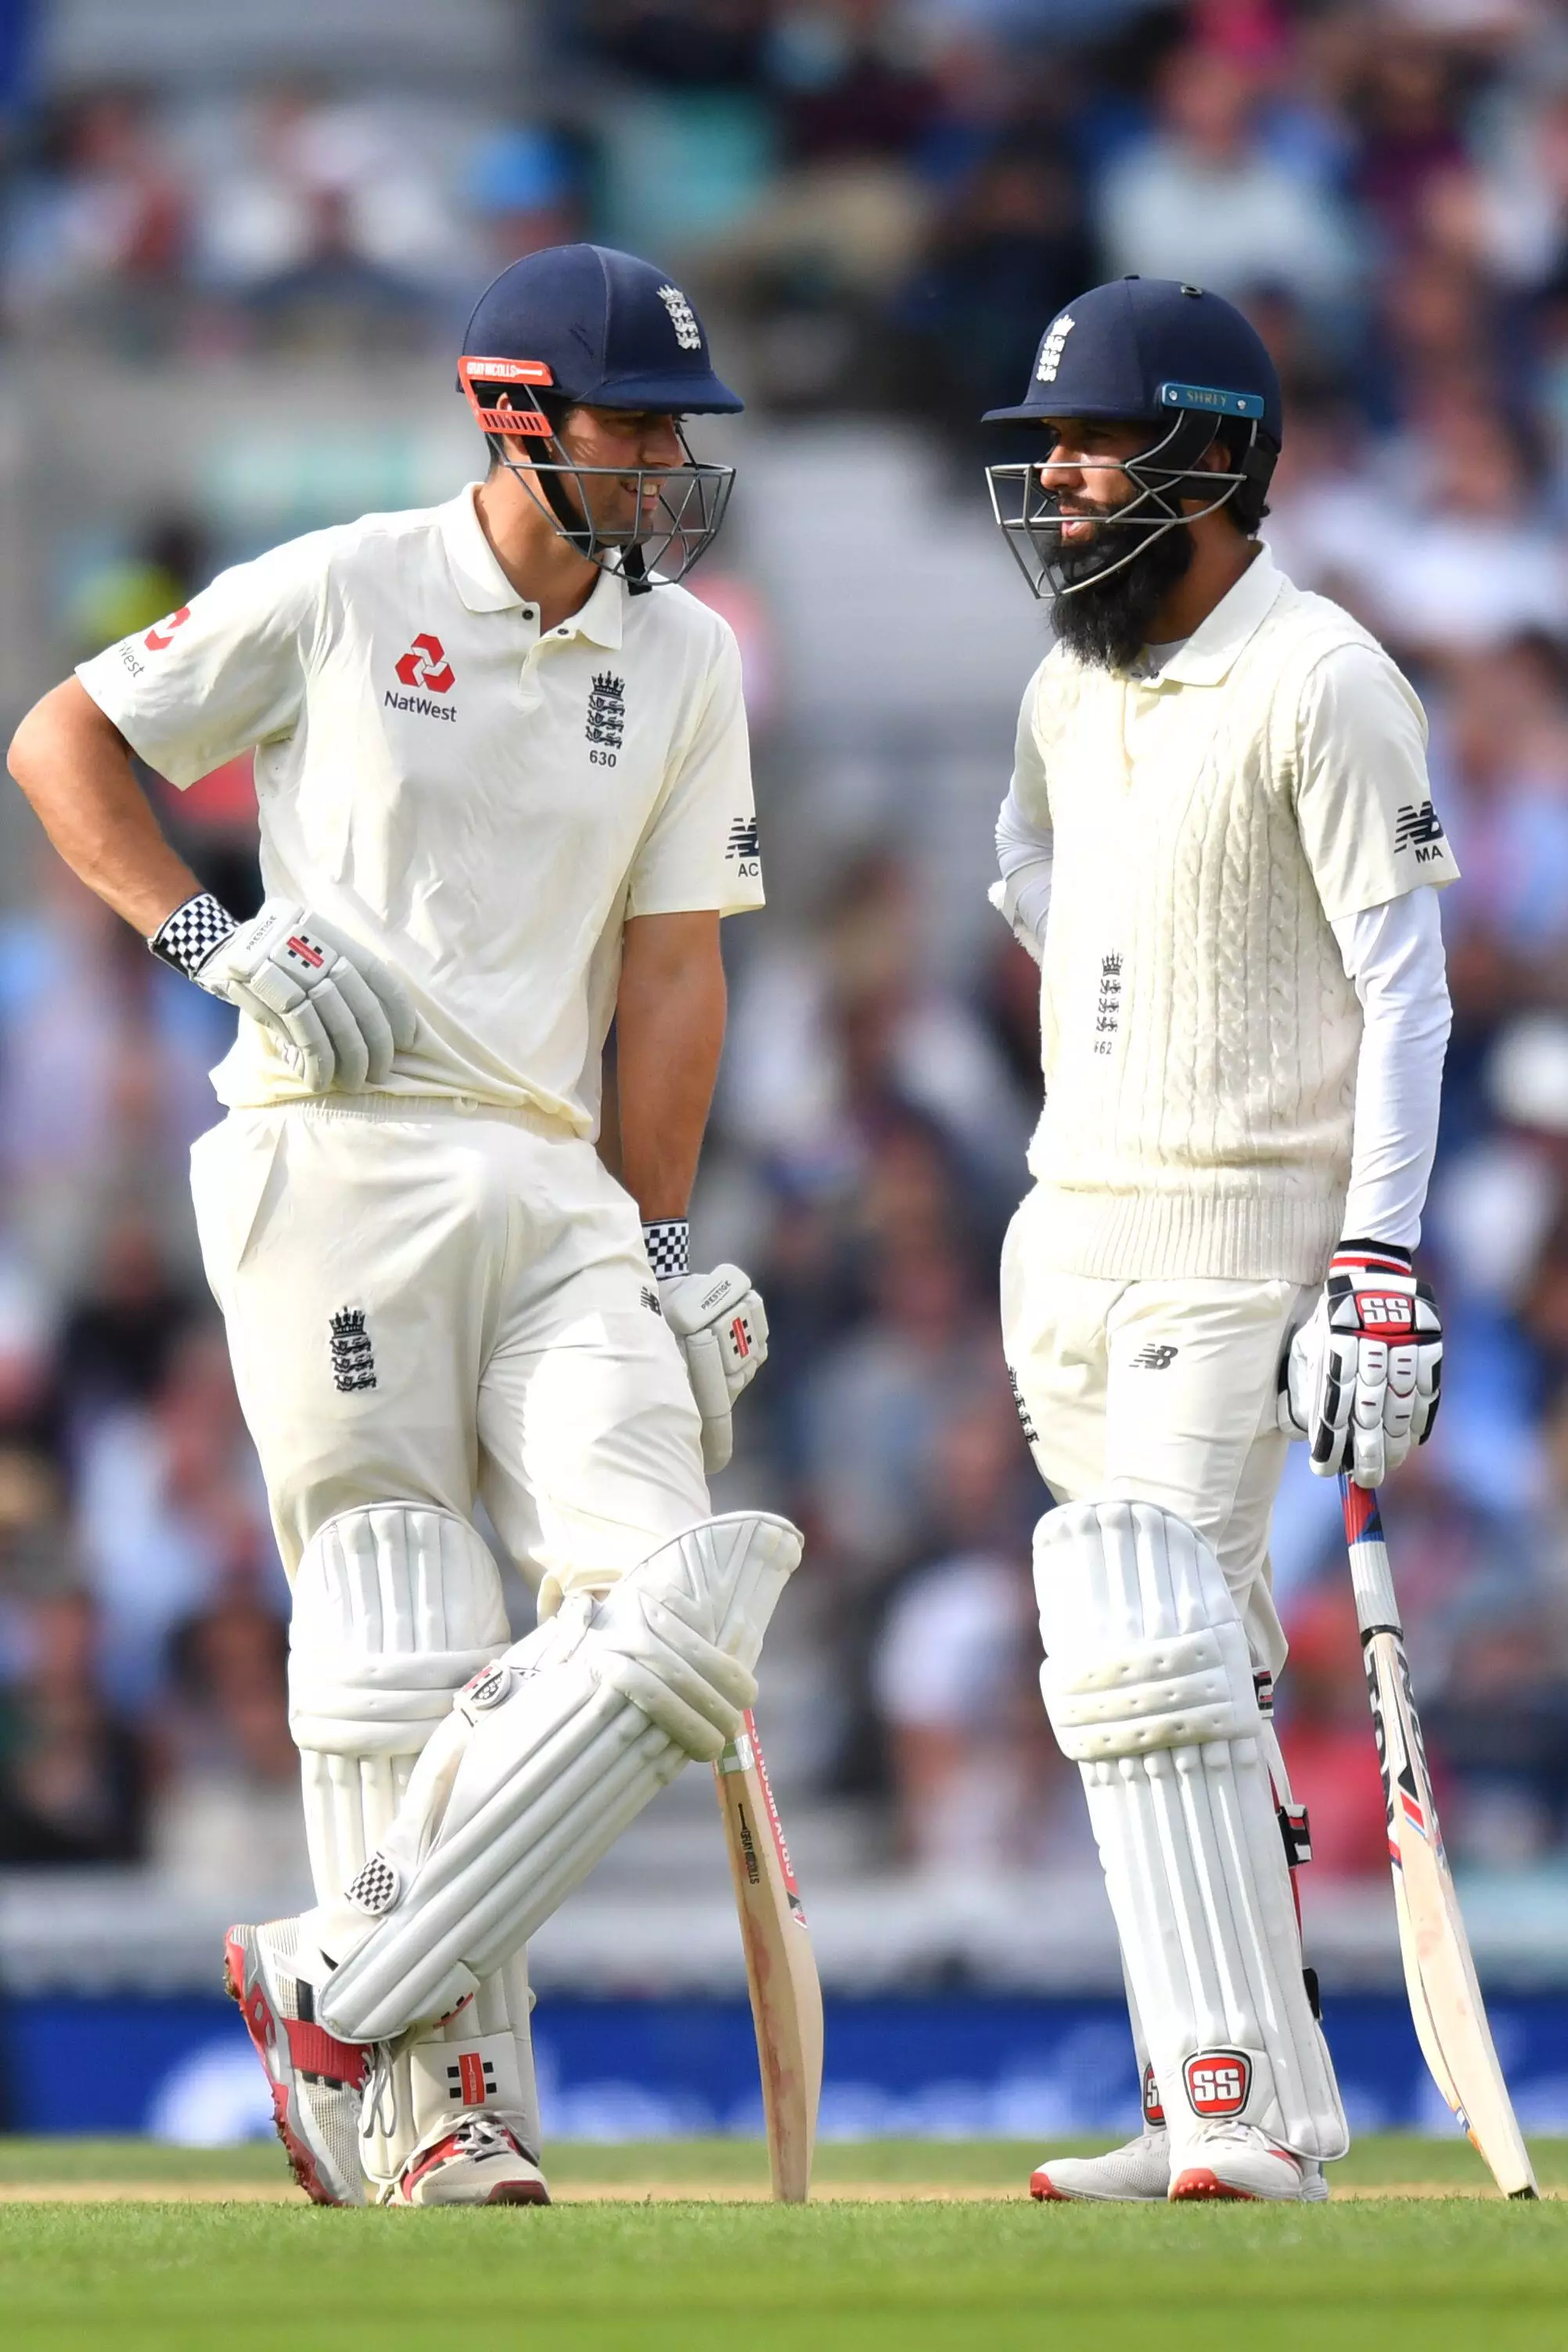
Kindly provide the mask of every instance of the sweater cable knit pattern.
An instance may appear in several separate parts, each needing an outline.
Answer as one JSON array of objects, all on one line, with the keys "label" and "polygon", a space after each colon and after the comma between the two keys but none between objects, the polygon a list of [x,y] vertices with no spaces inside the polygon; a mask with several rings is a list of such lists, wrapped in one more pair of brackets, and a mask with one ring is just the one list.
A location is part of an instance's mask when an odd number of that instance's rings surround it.
[{"label": "sweater cable knit pattern", "polygon": [[[1322,907],[1295,815],[1300,709],[1313,669],[1345,646],[1377,647],[1348,614],[1281,581],[1279,594],[1219,685],[1171,685],[1094,670],[1055,648],[1036,679],[1033,729],[1047,783],[1054,848],[1054,895],[1042,971],[1042,1040],[1047,1097],[1029,1162],[1049,1202],[1037,1229],[1060,1271],[1113,1278],[1321,1279],[1336,1237],[1349,1175],[1361,1012]],[[1100,987],[1108,959],[1119,959],[1120,1013],[1107,1045]]]}]

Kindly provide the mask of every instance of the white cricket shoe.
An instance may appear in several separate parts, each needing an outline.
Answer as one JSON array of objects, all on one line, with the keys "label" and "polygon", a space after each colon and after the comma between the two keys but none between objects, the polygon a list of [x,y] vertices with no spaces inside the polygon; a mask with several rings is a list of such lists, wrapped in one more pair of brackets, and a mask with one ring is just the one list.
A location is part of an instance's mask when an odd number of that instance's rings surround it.
[{"label": "white cricket shoe", "polygon": [[373,2070],[374,2048],[338,2041],[314,2021],[314,1988],[293,1972],[298,1950],[298,1922],[289,1918],[262,1927],[234,1926],[226,1936],[225,1985],[239,2007],[271,2086],[276,2126],[298,2183],[316,2204],[361,2207],[368,2200],[359,2146],[363,2094]]},{"label": "white cricket shoe", "polygon": [[1038,2201],[1165,2201],[1170,2187],[1169,2135],[1163,2126],[1147,2126],[1135,2140],[1097,2158],[1047,2159],[1030,2175],[1030,2195]]},{"label": "white cricket shoe", "polygon": [[1300,2158],[1269,2139],[1258,2126],[1239,2121],[1200,2126],[1185,2147],[1167,2191],[1171,2201],[1260,2200],[1274,2201],[1322,2201],[1330,2192],[1319,2160]]},{"label": "white cricket shoe", "polygon": [[380,2200],[385,2204],[405,2206],[547,2205],[551,2201],[545,2179],[520,2136],[498,2118],[475,2116],[464,2121],[431,2146],[415,2151]]}]

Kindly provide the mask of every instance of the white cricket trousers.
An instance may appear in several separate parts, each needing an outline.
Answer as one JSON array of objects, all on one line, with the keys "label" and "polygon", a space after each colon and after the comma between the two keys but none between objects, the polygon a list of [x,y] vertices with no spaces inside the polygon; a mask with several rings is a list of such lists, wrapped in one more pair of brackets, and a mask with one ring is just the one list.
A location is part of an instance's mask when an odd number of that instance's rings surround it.
[{"label": "white cricket trousers", "polygon": [[667,1538],[710,1516],[697,1413],[679,1350],[660,1315],[635,1205],[585,1142],[542,1118],[433,1098],[369,1096],[234,1112],[193,1147],[193,1191],[206,1274],[226,1319],[239,1397],[261,1464],[280,1550],[290,1579],[312,1534],[337,1513],[395,1499],[430,1504],[469,1518],[479,1496],[514,1561],[535,1588],[625,1572]]},{"label": "white cricket trousers", "polygon": [[1001,1285],[1004,1347],[1036,1465],[1058,1503],[1100,1496],[1152,1502],[1179,1516],[1206,1538],[1219,1560],[1247,1632],[1255,1665],[1279,1673],[1288,1648],[1273,1602],[1268,1548],[1271,1511],[1289,1443],[1276,1426],[1277,1371],[1289,1335],[1310,1312],[1318,1292],[1288,1281],[1100,1279],[1054,1271],[1041,1222],[1049,1210],[1037,1191],[1016,1212],[1003,1250]]}]

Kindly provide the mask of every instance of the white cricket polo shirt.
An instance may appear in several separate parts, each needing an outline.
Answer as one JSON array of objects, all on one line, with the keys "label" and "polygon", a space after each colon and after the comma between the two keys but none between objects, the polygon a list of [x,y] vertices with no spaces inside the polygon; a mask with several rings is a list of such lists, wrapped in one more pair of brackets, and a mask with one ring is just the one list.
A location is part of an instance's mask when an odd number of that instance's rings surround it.
[{"label": "white cricket polo shirt", "polygon": [[[632,598],[618,577],[602,573],[583,610],[549,634],[503,572],[479,523],[472,484],[449,503],[312,533],[222,574],[186,608],[79,666],[81,683],[145,763],[182,789],[253,744],[266,891],[295,899],[386,960],[410,987],[420,1018],[413,1048],[397,1056],[385,1090],[543,1109],[586,1135],[597,1125],[600,1057],[613,1007],[625,919],[644,914],[754,908],[763,902],[738,649],[729,625],[677,585]],[[260,1026],[242,1017],[237,1045],[214,1075],[219,1098],[235,1107],[294,1100],[308,1093]]]}]

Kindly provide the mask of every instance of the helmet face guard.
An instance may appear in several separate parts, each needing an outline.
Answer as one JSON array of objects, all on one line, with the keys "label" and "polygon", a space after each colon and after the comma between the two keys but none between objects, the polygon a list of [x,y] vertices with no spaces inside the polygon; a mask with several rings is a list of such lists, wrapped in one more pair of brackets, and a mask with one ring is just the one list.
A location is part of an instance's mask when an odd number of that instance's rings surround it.
[{"label": "helmet face guard", "polygon": [[[693,459],[681,427],[675,428],[686,462],[671,467],[586,466],[572,459],[536,393],[554,386],[552,372],[543,362],[465,356],[458,361],[458,380],[483,433],[520,445],[517,457],[502,456],[499,462],[538,492],[556,531],[590,561],[624,577],[632,594],[682,581],[711,544],[723,521],[734,480],[734,468]],[[588,487],[599,479],[634,486],[636,521],[622,531],[602,530],[594,520]],[[487,404],[486,392],[500,384],[522,404],[505,408]],[[525,453],[523,445],[534,445],[539,454]],[[658,495],[645,499],[650,485]]]},{"label": "helmet face guard", "polygon": [[[1249,436],[1238,464],[1231,470],[1197,469],[1219,432],[1221,420],[1205,404],[1179,410],[1162,436],[1144,452],[1124,458],[995,464],[985,468],[994,516],[1035,597],[1070,597],[1127,568],[1163,537],[1226,506],[1247,482],[1266,488],[1278,454],[1261,432],[1257,415],[1245,415]],[[1063,513],[1051,474],[1101,471],[1125,473],[1136,494],[1121,507],[1089,515]],[[1110,552],[1090,571],[1077,571],[1062,534],[1067,524],[1088,520],[1107,536]],[[1205,500],[1196,513],[1183,513],[1183,499]],[[1126,533],[1130,542],[1120,553],[1109,533]],[[1167,398],[1182,387],[1166,386]]]}]

